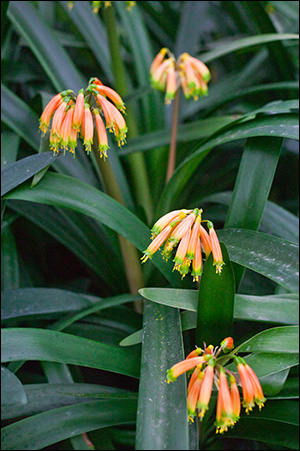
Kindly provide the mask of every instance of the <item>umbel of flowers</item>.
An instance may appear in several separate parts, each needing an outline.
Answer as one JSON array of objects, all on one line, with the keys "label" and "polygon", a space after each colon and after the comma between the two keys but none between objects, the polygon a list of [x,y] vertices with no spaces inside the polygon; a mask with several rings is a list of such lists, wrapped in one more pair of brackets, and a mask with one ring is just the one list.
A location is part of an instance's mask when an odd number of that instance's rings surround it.
[{"label": "umbel of flowers", "polygon": [[[151,230],[153,240],[144,252],[142,259],[143,264],[149,258],[151,259],[156,251],[163,246],[162,253],[164,259],[169,259],[174,248],[178,245],[174,260],[175,265],[173,270],[178,270],[181,274],[183,278],[191,269],[192,280],[197,282],[202,273],[202,247],[206,257],[212,252],[213,258],[213,263],[216,267],[216,273],[221,274],[222,268],[224,264],[220,244],[212,222],[206,220],[202,220],[202,209],[197,208],[193,210],[184,209],[172,211],[160,218],[154,225]],[[208,233],[201,223],[206,223],[208,228]]]},{"label": "umbel of flowers", "polygon": [[207,84],[210,80],[210,72],[206,65],[198,59],[186,53],[181,54],[176,61],[175,57],[168,48],[162,48],[154,59],[150,68],[150,77],[151,83],[154,88],[165,92],[165,103],[170,104],[180,86],[182,87],[184,95],[188,99],[192,97],[197,100],[199,96],[206,96],[208,91]]},{"label": "umbel of flowers", "polygon": [[[188,408],[188,420],[193,421],[197,414],[201,421],[209,407],[213,386],[215,384],[218,394],[217,398],[216,419],[215,424],[217,433],[222,433],[235,424],[239,419],[242,404],[247,414],[257,405],[261,409],[264,405],[265,400],[260,382],[252,369],[243,358],[235,356],[234,354],[227,356],[232,359],[237,368],[237,372],[230,371],[221,365],[219,356],[222,351],[226,353],[231,351],[233,347],[233,338],[227,337],[221,342],[220,347],[215,348],[211,345],[203,349],[197,348],[188,355],[186,359],[176,364],[167,371],[167,378],[168,382],[173,382],[182,374],[186,372],[191,372],[191,375],[188,386],[187,404]],[[241,403],[238,385],[242,387],[243,399]],[[228,378],[230,385],[229,389]]]},{"label": "umbel of flowers", "polygon": [[59,148],[62,148],[64,152],[67,150],[75,155],[75,150],[79,134],[83,140],[85,149],[89,155],[94,137],[94,130],[96,131],[98,139],[98,148],[101,156],[107,157],[108,141],[106,129],[114,134],[119,146],[123,145],[126,139],[127,128],[125,120],[121,113],[125,113],[125,105],[119,94],[109,87],[103,85],[101,81],[96,77],[90,79],[89,83],[86,89],[80,89],[77,95],[71,90],[66,90],[54,96],[44,109],[40,119],[40,128],[44,134],[50,129],[50,148],[55,152],[59,152]]}]

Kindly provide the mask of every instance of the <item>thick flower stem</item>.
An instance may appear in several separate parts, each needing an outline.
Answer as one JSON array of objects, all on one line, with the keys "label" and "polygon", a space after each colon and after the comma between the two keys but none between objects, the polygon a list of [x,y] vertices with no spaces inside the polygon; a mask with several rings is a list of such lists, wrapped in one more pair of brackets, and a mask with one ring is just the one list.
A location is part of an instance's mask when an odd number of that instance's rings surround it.
[{"label": "thick flower stem", "polygon": [[171,140],[170,143],[169,156],[167,170],[166,183],[169,181],[173,174],[175,169],[176,159],[176,154],[177,134],[178,122],[179,100],[180,93],[179,88],[176,93],[175,98],[173,103],[172,120]]},{"label": "thick flower stem", "polygon": [[[111,57],[112,70],[114,75],[116,89],[123,99],[128,94],[128,90],[125,67],[122,58],[116,24],[114,7],[104,8],[104,15],[106,26]],[[147,170],[144,157],[142,153],[135,153],[128,156],[128,161],[131,171],[131,175],[133,179],[133,185],[135,189],[135,194],[137,201],[143,208],[146,214],[148,222],[150,223],[153,217],[153,204],[149,184]],[[132,109],[129,104],[127,108],[126,122],[128,127],[128,136],[131,138],[138,136],[138,131]]]},{"label": "thick flower stem", "polygon": [[[124,263],[125,270],[129,287],[131,293],[136,294],[140,288],[144,286],[144,281],[137,249],[126,239],[122,236],[118,235],[120,245]],[[124,205],[124,201],[121,192],[114,174],[108,159],[105,160],[100,157],[95,144],[93,144],[92,148],[96,161],[101,173],[106,190],[106,193],[121,204]],[[135,301],[135,310],[141,312],[141,301]]]}]

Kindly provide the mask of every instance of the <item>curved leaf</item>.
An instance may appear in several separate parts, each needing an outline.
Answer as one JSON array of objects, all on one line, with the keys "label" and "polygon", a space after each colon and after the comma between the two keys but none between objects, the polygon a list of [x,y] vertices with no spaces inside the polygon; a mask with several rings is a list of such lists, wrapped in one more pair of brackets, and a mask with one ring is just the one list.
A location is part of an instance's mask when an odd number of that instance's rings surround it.
[{"label": "curved leaf", "polygon": [[24,416],[34,415],[38,413],[57,408],[94,400],[98,400],[102,398],[106,398],[137,399],[137,394],[119,388],[95,384],[77,383],[45,383],[43,384],[28,384],[23,386],[24,392],[28,400],[27,404],[20,406],[15,405],[5,407],[1,413],[2,419],[6,419]]},{"label": "curved leaf", "polygon": [[9,406],[13,405],[19,407],[27,403],[27,397],[25,392],[24,387],[18,378],[10,371],[5,367],[1,365],[1,407],[7,408]]},{"label": "curved leaf", "polygon": [[[135,246],[142,252],[146,249],[149,243],[150,233],[148,227],[126,208],[107,195],[83,182],[70,177],[59,174],[51,173],[47,173],[36,187],[30,188],[25,184],[5,195],[5,198],[25,200],[68,208],[85,214],[101,222],[129,240]],[[154,256],[153,262],[169,281],[173,284],[180,285],[180,279],[170,270],[170,266],[163,261],[160,256]]]},{"label": "curved leaf", "polygon": [[31,3],[27,1],[20,2],[14,1],[10,3],[8,10],[8,16],[18,31],[28,44],[34,54],[51,80],[56,90],[60,92],[66,89],[74,89],[76,92],[83,87],[84,81],[82,77],[78,72],[75,66],[65,50],[61,47],[52,31],[39,15],[37,11]]},{"label": "curved leaf", "polygon": [[295,34],[266,33],[236,40],[227,44],[216,46],[216,49],[201,54],[200,58],[203,62],[207,63],[224,56],[229,53],[234,52],[240,50],[244,48],[251,47],[257,45],[262,45],[271,42],[293,39],[299,39],[299,35]]},{"label": "curved leaf", "polygon": [[287,353],[295,353],[299,352],[299,326],[284,326],[268,329],[257,334],[253,337],[246,341],[235,349],[241,352],[251,352],[256,351],[274,353],[284,352]]},{"label": "curved leaf", "polygon": [[48,330],[25,328],[10,328],[2,330],[2,362],[6,362],[22,360],[36,360],[65,363],[101,369],[127,375],[133,377],[139,377],[139,359],[137,354],[128,352],[125,349],[100,343],[95,341],[71,335],[65,333]]},{"label": "curved leaf", "polygon": [[116,425],[131,423],[135,421],[136,411],[136,400],[124,399],[110,399],[108,400],[92,401],[59,408],[35,415],[12,424],[2,429],[2,450],[9,450],[18,449],[22,450],[29,449],[37,450],[82,433]]},{"label": "curved leaf", "polygon": [[232,124],[223,131],[220,131],[217,136],[213,137],[204,143],[178,166],[162,194],[156,212],[157,217],[161,216],[169,210],[175,205],[177,198],[183,188],[191,176],[208,153],[215,147],[222,144],[233,141],[258,136],[267,136],[288,137],[298,139],[299,135],[298,116],[294,114],[275,114],[273,115],[259,116],[255,119],[251,120],[246,120],[245,122]]},{"label": "curved leaf", "polygon": [[53,152],[46,152],[39,154],[30,156],[22,159],[5,167],[1,172],[1,196],[2,196],[14,188],[30,178],[46,167],[54,162],[60,155],[53,155]]},{"label": "curved leaf", "polygon": [[220,240],[224,241],[228,249],[231,261],[232,261],[267,277],[290,291],[295,292],[299,292],[298,278],[299,280],[299,246],[286,240],[259,232],[242,229],[224,229],[218,231],[218,236]]}]

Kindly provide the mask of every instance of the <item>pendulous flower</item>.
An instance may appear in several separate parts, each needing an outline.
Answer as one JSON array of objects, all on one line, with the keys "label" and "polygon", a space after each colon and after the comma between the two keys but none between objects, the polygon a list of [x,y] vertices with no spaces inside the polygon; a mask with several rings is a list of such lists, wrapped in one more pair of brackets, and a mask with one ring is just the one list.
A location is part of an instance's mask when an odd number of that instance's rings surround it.
[{"label": "pendulous flower", "polygon": [[192,97],[197,101],[199,96],[206,96],[208,91],[207,84],[210,80],[210,72],[207,66],[198,59],[186,53],[181,54],[177,60],[168,48],[162,48],[153,61],[150,68],[150,79],[151,83],[154,88],[165,92],[165,103],[170,104],[180,86],[182,87],[184,95],[188,99]]},{"label": "pendulous flower", "polygon": [[106,128],[114,134],[119,146],[123,145],[126,140],[127,126],[122,113],[125,113],[125,105],[122,99],[116,91],[104,85],[96,76],[90,79],[89,84],[86,89],[80,89],[77,96],[72,90],[66,90],[54,96],[44,109],[40,119],[40,128],[44,135],[50,127],[50,149],[59,154],[60,147],[64,152],[67,150],[75,155],[75,150],[77,146],[77,138],[79,134],[84,140],[85,149],[89,155],[95,136],[97,137],[98,149],[100,153],[100,157],[107,157],[108,141]]},{"label": "pendulous flower", "polygon": [[[222,268],[224,264],[221,250],[215,230],[213,237],[213,245],[210,236],[201,224],[201,222],[208,222],[201,219],[202,209],[197,208],[193,210],[184,209],[172,211],[166,214],[157,221],[151,229],[153,242],[144,251],[142,262],[146,262],[148,258],[152,258],[155,253],[164,245],[162,252],[163,258],[167,260],[177,245],[177,250],[173,261],[175,264],[173,270],[178,270],[183,278],[190,270],[194,281],[198,281],[202,273],[202,246],[207,258],[210,253],[213,252],[214,258],[214,265],[216,265],[216,273],[221,274]],[[212,223],[208,221],[212,228]]]},{"label": "pendulous flower", "polygon": [[[233,343],[232,337],[227,337],[221,342],[220,347],[204,346],[204,349],[198,348],[189,353],[185,360],[175,364],[172,368],[167,371],[167,379],[168,383],[173,382],[185,372],[191,373],[187,391],[188,420],[193,422],[196,415],[202,420],[209,406],[214,384],[218,393],[217,397],[216,418],[215,424],[217,433],[223,433],[233,426],[240,419],[241,401],[238,385],[242,385],[243,395],[243,400],[242,404],[246,409],[247,414],[257,404],[260,410],[263,407],[265,400],[261,386],[257,377],[252,369],[243,358],[234,356]],[[220,353],[226,349],[227,345],[233,353],[226,357],[228,361],[232,358],[238,370],[238,374],[223,367],[222,362],[224,362],[224,354],[220,356]],[[228,378],[230,383],[229,389]]]}]

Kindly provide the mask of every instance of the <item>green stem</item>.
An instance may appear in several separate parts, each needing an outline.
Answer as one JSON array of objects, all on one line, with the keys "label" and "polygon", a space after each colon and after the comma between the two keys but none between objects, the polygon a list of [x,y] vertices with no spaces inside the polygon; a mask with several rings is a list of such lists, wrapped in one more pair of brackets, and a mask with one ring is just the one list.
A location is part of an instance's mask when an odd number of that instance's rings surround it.
[{"label": "green stem", "polygon": [[[144,280],[138,253],[137,249],[126,239],[120,235],[118,235],[121,251],[123,258],[126,275],[130,290],[130,292],[134,294],[138,293],[138,290],[144,286]],[[121,192],[114,174],[108,159],[104,161],[104,159],[100,158],[96,143],[92,144],[92,150],[95,156],[96,161],[102,176],[104,184],[106,189],[106,193],[124,206],[124,201]],[[141,313],[142,307],[141,301],[135,301],[135,310]]]},{"label": "green stem", "polygon": [[167,171],[166,182],[167,183],[174,173],[176,161],[176,153],[177,135],[178,121],[179,101],[180,93],[179,88],[176,93],[173,105],[172,118],[171,140],[170,142],[169,155]]},{"label": "green stem", "polygon": [[[114,75],[116,88],[121,97],[126,97],[128,94],[128,90],[125,67],[122,58],[117,29],[116,24],[114,8],[112,7],[104,8],[104,15],[106,26],[111,57],[112,70]],[[138,204],[142,206],[146,214],[149,224],[152,220],[153,216],[153,205],[146,166],[144,157],[142,153],[135,153],[128,156],[128,162],[130,167],[136,199]],[[132,109],[129,104],[127,108],[127,113],[126,120],[128,128],[128,136],[131,138],[138,136],[138,130]]]}]

